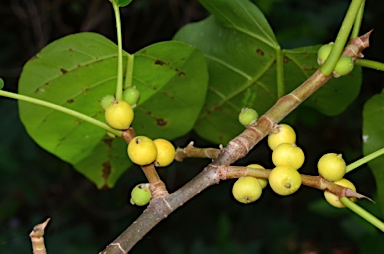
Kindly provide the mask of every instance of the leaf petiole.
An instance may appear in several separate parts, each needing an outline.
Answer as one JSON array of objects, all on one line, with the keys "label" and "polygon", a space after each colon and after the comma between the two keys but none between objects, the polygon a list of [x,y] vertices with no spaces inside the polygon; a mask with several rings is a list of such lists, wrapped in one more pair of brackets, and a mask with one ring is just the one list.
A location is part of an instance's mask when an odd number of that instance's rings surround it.
[{"label": "leaf petiole", "polygon": [[118,65],[117,76],[116,93],[115,91],[116,100],[122,100],[123,84],[123,73],[122,46],[122,41],[121,22],[119,6],[115,1],[111,1],[112,4],[115,16],[116,22],[117,35],[118,49]]},{"label": "leaf petiole", "polygon": [[371,60],[363,59],[356,59],[356,60],[355,64],[360,66],[377,70],[382,71],[384,71],[384,63],[379,62]]},{"label": "leaf petiole", "polygon": [[66,108],[62,106],[52,103],[34,98],[27,96],[10,92],[0,90],[0,96],[2,96],[19,100],[24,101],[38,105],[50,108],[64,113],[70,115],[87,122],[103,129],[119,137],[122,137],[122,131],[117,130],[112,128],[108,125],[107,124],[96,119],[86,115],[74,110]]},{"label": "leaf petiole", "polygon": [[346,172],[349,172],[358,167],[374,159],[379,156],[383,155],[384,153],[384,148],[382,148],[354,162],[348,165],[346,169]]},{"label": "leaf petiole", "polygon": [[127,88],[132,86],[133,71],[134,59],[134,55],[130,54],[128,54],[127,57],[127,66],[126,70],[125,81],[124,88]]},{"label": "leaf petiole", "polygon": [[327,76],[331,75],[341,55],[347,41],[353,25],[355,21],[363,0],[352,0],[345,17],[341,26],[333,47],[327,59],[320,69],[323,74]]},{"label": "leaf petiole", "polygon": [[341,197],[340,199],[341,203],[354,212],[373,225],[379,229],[384,232],[384,223],[373,215],[362,208],[348,198],[346,197]]}]

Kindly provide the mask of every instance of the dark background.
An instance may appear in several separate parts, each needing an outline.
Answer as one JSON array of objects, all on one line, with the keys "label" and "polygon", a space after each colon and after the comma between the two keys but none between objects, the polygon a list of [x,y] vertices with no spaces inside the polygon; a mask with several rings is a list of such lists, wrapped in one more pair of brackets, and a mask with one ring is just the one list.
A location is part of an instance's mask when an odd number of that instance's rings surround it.
[{"label": "dark background", "polygon": [[[130,188],[145,179],[139,168],[134,167],[127,171],[112,190],[99,190],[69,165],[41,149],[28,136],[18,118],[17,103],[13,100],[0,98],[0,253],[31,253],[29,234],[35,224],[40,223],[48,217],[52,218],[46,234],[46,245],[49,253],[98,253],[135,219],[144,209],[128,205]],[[267,188],[259,201],[246,206],[238,203],[231,196],[232,181],[226,181],[208,189],[186,204],[157,226],[133,249],[132,253],[308,253],[312,250],[316,253],[380,253],[384,248],[381,233],[348,210],[331,208],[323,199],[321,192],[304,187],[295,195],[288,197],[278,197]],[[98,32],[116,42],[115,23],[112,8],[108,0],[1,0],[0,5],[0,75],[6,83],[5,90],[15,92],[23,64],[46,45],[54,40],[66,35],[84,31]],[[364,80],[359,98],[341,115],[333,118],[324,116],[308,108],[301,108],[294,119],[299,145],[305,150],[307,159],[302,172],[315,175],[314,165],[321,155],[328,151],[342,152],[347,163],[361,157],[361,112],[365,101],[383,88],[383,74],[370,70],[364,70]],[[327,43],[335,37],[348,5],[349,1],[263,0],[254,0],[266,15],[283,48],[290,48]],[[194,0],[134,0],[130,6],[122,9],[124,49],[131,53],[158,41],[170,40],[177,30],[187,23],[201,20],[209,14]],[[363,34],[373,28],[371,47],[364,52],[366,58],[384,61],[383,1],[368,1],[366,7],[367,11],[362,27]],[[176,190],[198,173],[209,160],[190,160],[158,170],[171,192]],[[374,198],[375,182],[368,168],[364,167],[349,175],[362,193]],[[248,157],[237,163],[242,166],[256,161],[270,167],[270,152],[262,141]],[[197,146],[206,147],[213,146],[192,133],[173,142],[178,146],[185,146],[191,139]],[[367,201],[360,201],[362,206],[379,215],[377,207]]]}]

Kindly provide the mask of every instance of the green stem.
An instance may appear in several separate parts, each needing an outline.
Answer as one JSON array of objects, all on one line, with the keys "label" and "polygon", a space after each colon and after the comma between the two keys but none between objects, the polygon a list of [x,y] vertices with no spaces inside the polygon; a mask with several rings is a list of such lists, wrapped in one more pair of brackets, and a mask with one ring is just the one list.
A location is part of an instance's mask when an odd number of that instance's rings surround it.
[{"label": "green stem", "polygon": [[330,76],[332,73],[341,55],[349,36],[352,27],[356,19],[357,14],[360,8],[361,4],[363,0],[352,0],[352,1],[347,12],[340,29],[334,44],[328,58],[320,69],[322,73],[326,76]]},{"label": "green stem", "polygon": [[45,101],[34,98],[27,96],[9,92],[0,90],[0,96],[2,96],[19,100],[24,101],[38,105],[50,108],[61,112],[78,118],[89,123],[101,128],[119,137],[122,137],[122,131],[117,130],[112,128],[108,125],[105,123],[93,118],[74,110],[69,109],[62,106]]},{"label": "green stem", "polygon": [[360,8],[358,12],[354,23],[352,33],[351,31],[351,35],[350,39],[355,38],[359,36],[359,32],[360,30],[361,24],[363,17],[364,14],[365,0],[363,0],[361,4]]},{"label": "green stem", "polygon": [[134,59],[134,55],[128,54],[127,64],[125,80],[125,84],[124,86],[125,88],[130,87],[132,86],[133,72]]},{"label": "green stem", "polygon": [[373,215],[362,208],[348,198],[347,197],[344,197],[340,198],[341,203],[354,212],[373,225],[379,229],[384,232],[384,223]]},{"label": "green stem", "polygon": [[360,66],[377,70],[382,71],[384,71],[384,63],[379,62],[371,60],[363,59],[356,59],[356,60],[355,64]]},{"label": "green stem", "polygon": [[347,166],[346,172],[349,172],[358,167],[374,159],[379,156],[383,155],[384,153],[384,148],[378,150],[377,151],[370,154],[352,163]]},{"label": "green stem", "polygon": [[117,32],[118,50],[118,64],[117,79],[116,90],[115,97],[116,95],[116,100],[122,100],[123,84],[123,69],[122,48],[122,40],[121,23],[119,6],[113,1],[112,2],[112,3],[115,15]]},{"label": "green stem", "polygon": [[283,64],[283,54],[279,46],[276,50],[276,63],[277,81],[277,94],[278,98],[280,98],[285,95],[284,73]]}]

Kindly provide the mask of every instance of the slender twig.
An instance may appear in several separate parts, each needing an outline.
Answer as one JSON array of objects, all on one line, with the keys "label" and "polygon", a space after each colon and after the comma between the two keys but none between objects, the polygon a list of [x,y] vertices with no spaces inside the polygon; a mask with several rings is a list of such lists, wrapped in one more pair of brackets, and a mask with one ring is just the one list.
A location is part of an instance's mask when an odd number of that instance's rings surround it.
[{"label": "slender twig", "polygon": [[[356,192],[351,189],[338,185],[333,182],[327,180],[320,176],[313,176],[302,174],[300,174],[303,185],[325,191],[326,190],[340,197],[346,196],[349,197],[365,198],[371,201],[371,199],[361,194]],[[238,178],[246,176],[252,176],[252,177],[268,179],[271,170],[269,169],[256,168],[236,166],[219,166],[217,170],[219,176],[221,180],[225,180],[234,178]]]},{"label": "slender twig", "polygon": [[[330,76],[326,76],[318,70],[311,77],[291,93],[279,99],[276,104],[261,117],[255,125],[249,127],[241,134],[229,142],[227,146],[221,149],[218,157],[192,180],[175,192],[160,198],[154,198],[138,219],[100,253],[105,254],[126,253],[145,235],[156,225],[179,207],[199,193],[210,186],[220,182],[220,177],[218,173],[219,166],[225,165],[229,165],[243,157],[263,138],[272,130],[274,126],[306,99],[330,79]],[[347,187],[346,194],[348,194],[348,189]],[[351,43],[357,43],[356,40]]]},{"label": "slender twig", "polygon": [[194,142],[190,142],[185,148],[177,148],[176,151],[175,160],[180,162],[187,158],[206,158],[213,159],[217,158],[219,153],[220,153],[220,149],[212,148],[200,148],[194,147]]},{"label": "slender twig", "polygon": [[43,239],[45,229],[47,225],[50,220],[50,218],[49,218],[44,222],[35,226],[29,236],[31,239],[33,251],[33,254],[47,254],[44,242],[44,237]]}]

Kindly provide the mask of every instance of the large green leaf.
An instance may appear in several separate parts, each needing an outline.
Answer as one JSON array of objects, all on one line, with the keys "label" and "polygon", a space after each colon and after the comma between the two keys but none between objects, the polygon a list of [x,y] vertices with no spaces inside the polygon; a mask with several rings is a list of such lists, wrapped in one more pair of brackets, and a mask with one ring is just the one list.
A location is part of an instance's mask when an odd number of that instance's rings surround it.
[{"label": "large green leaf", "polygon": [[[384,90],[381,93],[374,96],[367,101],[364,107],[363,112],[363,152],[365,156],[384,147]],[[372,171],[376,182],[377,192],[377,200],[380,207],[382,214],[384,211],[384,156],[381,156],[368,163],[368,164]]]},{"label": "large green leaf", "polygon": [[[282,94],[289,93],[309,77],[317,68],[316,53],[319,46],[308,47],[291,50],[281,50],[267,21],[259,9],[248,0],[201,0],[202,5],[213,15],[205,20],[185,26],[175,35],[174,39],[184,41],[201,50],[207,60],[210,78],[207,99],[203,110],[195,127],[195,131],[203,137],[213,142],[225,144],[244,129],[237,120],[238,115],[242,107],[250,107],[255,109],[261,114],[270,108],[278,99],[277,73],[279,70],[282,75],[283,86],[279,88]],[[338,79],[328,83],[306,102],[307,105],[314,107],[323,113],[329,115],[334,115],[343,111],[357,96],[360,86],[360,68],[356,69],[350,76]],[[277,69],[276,61],[280,61],[283,69]],[[277,57],[281,52],[281,58]]]},{"label": "large green leaf", "polygon": [[[182,42],[171,41],[151,45],[135,54],[133,81],[141,93],[141,100],[136,108],[133,126],[138,134],[172,139],[182,135],[191,130],[204,102],[207,85],[207,71],[204,57],[197,50]],[[19,93],[58,104],[104,121],[104,113],[99,104],[100,98],[108,94],[113,94],[116,86],[117,60],[117,47],[113,42],[98,34],[92,33],[79,33],[62,38],[48,45],[25,65],[19,83]],[[106,141],[105,131],[88,123],[80,121],[73,117],[54,110],[20,101],[19,106],[21,119],[29,134],[40,146],[64,160],[72,164],[100,187],[111,187],[117,179],[131,164],[120,143]],[[105,170],[105,165],[110,165],[109,170]]]}]

